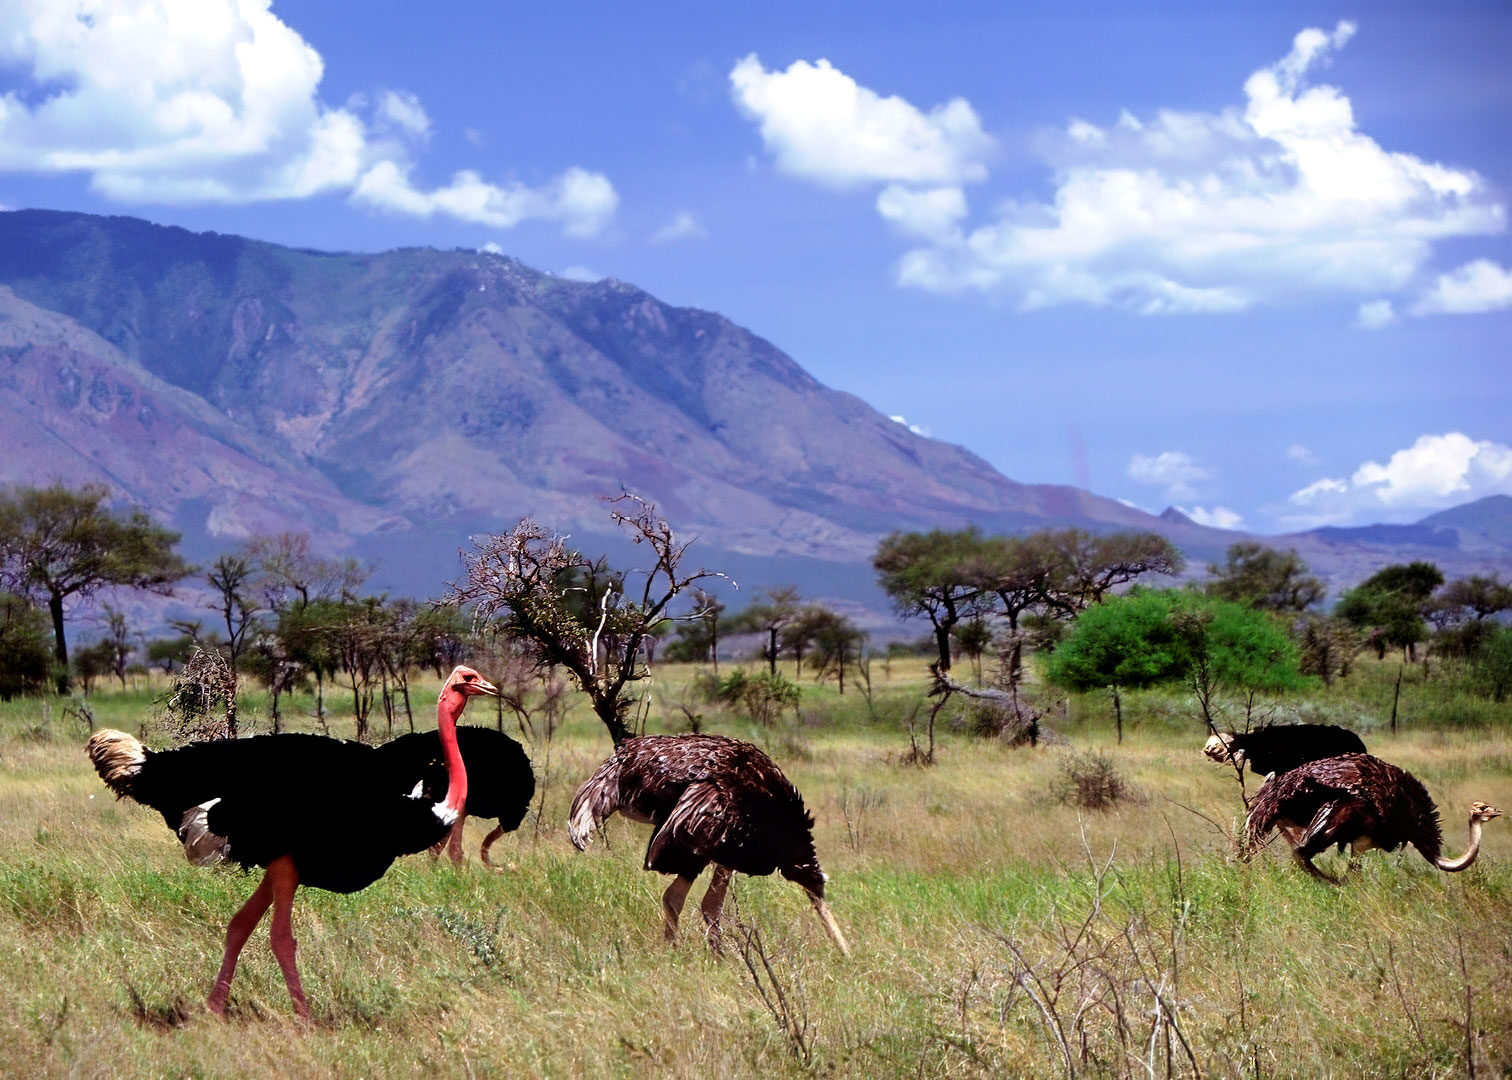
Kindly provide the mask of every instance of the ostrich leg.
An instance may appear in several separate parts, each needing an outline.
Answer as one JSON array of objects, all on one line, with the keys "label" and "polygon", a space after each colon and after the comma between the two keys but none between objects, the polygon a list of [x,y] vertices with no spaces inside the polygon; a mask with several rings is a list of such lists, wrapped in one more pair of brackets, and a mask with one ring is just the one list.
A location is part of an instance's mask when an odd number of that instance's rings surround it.
[{"label": "ostrich leg", "polygon": [[490,869],[494,869],[489,853],[491,846],[506,832],[502,824],[497,826],[484,838],[480,850],[480,857],[485,866]]},{"label": "ostrich leg", "polygon": [[297,970],[295,955],[296,943],[292,930],[291,912],[294,896],[299,884],[298,873],[290,856],[282,856],[270,863],[267,876],[272,882],[273,913],[270,937],[272,949],[282,971],[297,1015],[303,1019],[309,1019],[309,1011]]},{"label": "ostrich leg", "polygon": [[1330,825],[1338,808],[1337,803],[1328,803],[1321,807],[1292,850],[1297,860],[1313,877],[1336,886],[1341,884],[1340,879],[1324,873],[1312,864],[1312,858],[1335,843]]},{"label": "ostrich leg", "polygon": [[687,894],[693,883],[693,878],[675,877],[664,893],[663,900],[664,937],[669,942],[675,941],[679,919]]},{"label": "ostrich leg", "polygon": [[463,831],[466,819],[465,813],[458,816],[447,841],[447,853],[454,864],[461,865],[465,858],[462,847]]},{"label": "ostrich leg", "polygon": [[728,885],[733,873],[728,867],[716,864],[710,884],[703,897],[701,904],[701,910],[706,926],[706,939],[711,949],[717,954],[722,953],[721,928],[720,924],[723,903]]},{"label": "ostrich leg", "polygon": [[270,868],[252,895],[229,923],[226,938],[226,945],[222,963],[206,1008],[215,1015],[224,1016],[228,1000],[230,987],[240,952],[273,900],[273,887]]}]

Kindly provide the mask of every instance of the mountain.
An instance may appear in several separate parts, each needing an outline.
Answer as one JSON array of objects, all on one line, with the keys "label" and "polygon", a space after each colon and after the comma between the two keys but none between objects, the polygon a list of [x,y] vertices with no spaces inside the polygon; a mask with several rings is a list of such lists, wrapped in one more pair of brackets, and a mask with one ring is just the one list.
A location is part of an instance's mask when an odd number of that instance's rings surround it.
[{"label": "mountain", "polygon": [[[620,281],[573,282],[535,271],[510,258],[467,250],[405,249],[374,254],[325,253],[111,217],[27,209],[0,215],[0,483],[98,480],[183,530],[192,556],[257,532],[309,530],[322,545],[380,559],[386,588],[429,596],[456,570],[456,551],[469,534],[502,530],[529,514],[594,550],[616,547],[601,497],[630,490],[656,501],[681,533],[699,537],[702,560],[758,584],[791,579],[818,595],[876,596],[866,559],[889,530],[977,525],[990,532],[1058,525],[1156,529],[1175,539],[1199,566],[1245,535],[1200,526],[1176,512],[1158,517],[1072,487],[1012,482],[965,449],[914,434],[850,394],[825,387],[768,342],[714,313],[668,305]],[[1333,566],[1353,568],[1384,550],[1369,539],[1302,534],[1295,541]],[[1412,550],[1432,548],[1436,533],[1463,542],[1461,526],[1443,525],[1399,538]]]}]

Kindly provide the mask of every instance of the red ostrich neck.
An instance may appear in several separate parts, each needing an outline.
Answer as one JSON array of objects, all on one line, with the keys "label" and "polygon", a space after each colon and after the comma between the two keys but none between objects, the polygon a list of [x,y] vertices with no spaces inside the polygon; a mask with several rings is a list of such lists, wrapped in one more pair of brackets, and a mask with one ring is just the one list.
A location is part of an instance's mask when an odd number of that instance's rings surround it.
[{"label": "red ostrich neck", "polygon": [[466,802],[468,786],[466,772],[457,740],[456,725],[467,704],[467,695],[449,685],[444,687],[438,702],[438,728],[449,784],[444,806],[455,815],[460,815]]}]

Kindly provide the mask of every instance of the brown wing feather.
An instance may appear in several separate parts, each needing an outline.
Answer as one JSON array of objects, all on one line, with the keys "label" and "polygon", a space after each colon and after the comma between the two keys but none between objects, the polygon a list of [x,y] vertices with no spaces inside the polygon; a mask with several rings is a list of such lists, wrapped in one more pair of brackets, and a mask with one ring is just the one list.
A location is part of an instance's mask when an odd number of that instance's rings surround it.
[{"label": "brown wing feather", "polygon": [[1266,835],[1282,818],[1306,824],[1324,803],[1346,799],[1354,802],[1354,810],[1348,817],[1348,826],[1331,837],[1331,842],[1346,842],[1368,834],[1377,846],[1390,849],[1411,841],[1430,861],[1439,855],[1440,833],[1437,811],[1421,781],[1398,767],[1367,754],[1346,754],[1305,764],[1270,780],[1261,788],[1251,806],[1247,824],[1252,838]]}]

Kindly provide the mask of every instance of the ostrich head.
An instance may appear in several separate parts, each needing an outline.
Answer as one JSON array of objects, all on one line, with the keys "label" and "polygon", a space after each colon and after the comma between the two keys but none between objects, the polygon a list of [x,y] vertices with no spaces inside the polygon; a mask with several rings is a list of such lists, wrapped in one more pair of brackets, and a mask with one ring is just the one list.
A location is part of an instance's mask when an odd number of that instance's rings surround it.
[{"label": "ostrich head", "polygon": [[1479,801],[1473,801],[1468,809],[1471,822],[1484,822],[1503,815],[1502,811],[1492,805]]},{"label": "ostrich head", "polygon": [[[1228,763],[1231,759],[1229,748],[1234,736],[1229,733],[1219,733],[1210,736],[1203,748],[1203,753],[1207,758],[1220,763]],[[1244,750],[1234,750],[1232,754],[1232,761],[1237,766],[1242,766],[1244,762]]]},{"label": "ostrich head", "polygon": [[467,697],[483,695],[499,696],[498,689],[481,676],[477,671],[469,667],[459,665],[451,673],[442,689],[443,694],[452,691]]}]

